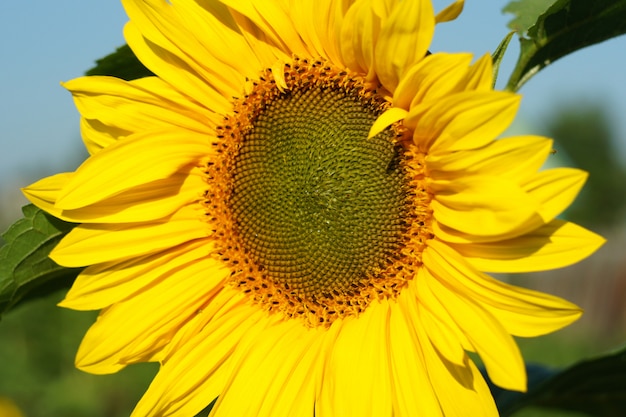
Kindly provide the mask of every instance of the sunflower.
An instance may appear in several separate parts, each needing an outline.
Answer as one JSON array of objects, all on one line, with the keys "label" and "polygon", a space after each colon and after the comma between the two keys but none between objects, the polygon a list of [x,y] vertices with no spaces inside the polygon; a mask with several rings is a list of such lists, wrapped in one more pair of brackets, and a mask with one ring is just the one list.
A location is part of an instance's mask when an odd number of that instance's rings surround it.
[{"label": "sunflower", "polygon": [[551,151],[551,140],[533,135],[496,139],[513,120],[520,98],[517,94],[492,90],[492,64],[488,54],[474,61],[470,54],[428,53],[436,23],[454,19],[464,4],[459,0],[435,16],[431,1],[335,0],[123,0],[129,19],[124,35],[135,54],[156,76],[129,81],[97,75],[65,82],[81,114],[82,135],[90,156],[76,171],[48,177],[23,190],[33,203],[62,220],[79,223],[54,249],[50,257],[66,267],[86,267],[60,305],[77,310],[102,310],[79,347],[76,362],[79,369],[98,374],[113,373],[134,362],[157,361],[161,368],[132,416],[192,416],[217,397],[211,416],[497,416],[490,390],[467,353],[479,354],[493,383],[520,392],[527,386],[523,360],[512,336],[532,337],[554,331],[576,320],[582,312],[568,301],[497,281],[484,272],[515,273],[563,267],[588,256],[604,242],[600,237],[572,223],[555,219],[574,199],[587,175],[576,169],[539,170]]}]

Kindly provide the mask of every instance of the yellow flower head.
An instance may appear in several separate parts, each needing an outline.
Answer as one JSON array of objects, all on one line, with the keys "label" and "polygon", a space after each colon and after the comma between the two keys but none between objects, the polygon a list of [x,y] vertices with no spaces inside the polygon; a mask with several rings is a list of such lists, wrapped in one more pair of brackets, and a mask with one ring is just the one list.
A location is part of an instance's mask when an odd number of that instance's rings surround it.
[{"label": "yellow flower head", "polygon": [[575,169],[539,170],[551,151],[551,140],[531,135],[495,140],[513,120],[520,99],[515,93],[493,91],[491,58],[487,55],[473,62],[469,54],[428,53],[436,22],[453,19],[464,5],[460,0],[436,16],[429,0],[123,0],[130,19],[124,34],[135,54],[156,76],[128,82],[110,77],[83,77],[66,83],[80,112],[83,138],[91,155],[76,171],[46,178],[24,190],[31,202],[61,219],[79,223],[50,254],[54,261],[68,267],[86,267],[60,305],[81,310],[103,310],[78,349],[77,367],[93,373],[112,373],[133,362],[159,361],[162,367],[132,416],[192,416],[218,396],[212,416],[488,416],[497,414],[489,389],[466,352],[478,352],[491,379],[502,388],[525,390],[524,364],[512,336],[536,336],[559,329],[578,318],[581,310],[564,300],[496,281],[485,272],[526,272],[562,267],[586,257],[601,245],[604,240],[574,224],[555,219],[574,199],[587,175]]}]

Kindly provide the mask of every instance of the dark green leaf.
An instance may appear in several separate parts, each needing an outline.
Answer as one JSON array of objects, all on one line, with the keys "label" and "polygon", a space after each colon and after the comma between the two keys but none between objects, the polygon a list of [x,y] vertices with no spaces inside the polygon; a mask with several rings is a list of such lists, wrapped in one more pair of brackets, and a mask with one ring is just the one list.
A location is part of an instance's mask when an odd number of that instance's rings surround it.
[{"label": "dark green leaf", "polygon": [[498,405],[502,417],[510,416],[517,411],[528,406],[541,407],[586,413],[598,417],[622,417],[626,408],[626,347],[621,350],[598,358],[584,361],[574,365],[569,368],[554,374],[544,369],[536,372],[529,371],[529,391],[525,394],[512,393],[508,396],[502,392],[494,391],[494,397],[499,398]]},{"label": "dark green leaf", "polygon": [[[481,367],[480,370],[487,382],[492,393],[498,409],[503,416],[509,413],[513,410],[517,410],[523,406],[523,400],[527,394],[515,391],[509,391],[501,388],[493,384],[489,378],[485,369]],[[528,392],[532,392],[539,386],[559,372],[538,364],[526,364],[527,380],[527,384]]]},{"label": "dark green leaf", "polygon": [[215,398],[212,402],[194,417],[207,417],[210,413],[218,398]]},{"label": "dark green leaf", "polygon": [[42,295],[48,294],[61,288],[68,288],[81,269],[71,269],[60,267],[47,256],[65,234],[71,230],[75,225],[54,218],[32,205],[28,205],[23,208],[24,217],[12,225],[2,236],[6,243],[0,249],[0,315],[22,301]]},{"label": "dark green leaf", "polygon": [[[527,37],[521,37],[520,56],[506,88],[516,92],[526,81],[543,68],[561,57],[583,48],[626,33],[626,0],[557,0],[545,13],[541,14],[535,24],[527,30]],[[527,22],[519,25],[526,26]]]},{"label": "dark green leaf", "polygon": [[93,68],[86,72],[86,75],[105,75],[117,77],[126,80],[131,80],[154,75],[151,71],[146,68],[136,57],[128,46],[128,44],[120,47],[114,52],[101,59],[96,61],[97,65]]}]

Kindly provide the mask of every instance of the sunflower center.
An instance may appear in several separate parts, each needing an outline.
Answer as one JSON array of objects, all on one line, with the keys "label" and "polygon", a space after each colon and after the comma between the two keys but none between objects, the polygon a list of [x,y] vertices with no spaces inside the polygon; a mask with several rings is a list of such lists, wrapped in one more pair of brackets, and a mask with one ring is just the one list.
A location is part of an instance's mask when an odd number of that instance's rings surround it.
[{"label": "sunflower center", "polygon": [[229,179],[224,186],[225,208],[229,225],[223,233],[228,241],[223,256],[233,267],[233,283],[271,310],[279,310],[291,317],[297,315],[306,317],[310,323],[328,323],[337,317],[359,313],[372,301],[398,285],[397,262],[409,240],[411,225],[415,220],[414,197],[414,179],[406,165],[407,156],[400,142],[402,131],[398,126],[387,129],[373,138],[367,138],[371,126],[387,105],[385,100],[359,80],[331,68],[305,62],[287,68],[284,75],[287,88],[279,88],[269,72],[240,104],[233,119],[228,119],[223,128],[228,142],[224,167]]},{"label": "sunflower center", "polygon": [[405,183],[400,165],[400,150],[393,144],[390,130],[367,140],[368,131],[377,116],[372,110],[345,92],[313,88],[308,90],[287,92],[281,98],[270,103],[254,123],[254,127],[246,136],[235,162],[231,203],[234,218],[244,246],[257,264],[262,265],[269,275],[287,287],[299,290],[308,295],[320,296],[330,290],[343,291],[384,266],[388,257],[400,248],[405,211],[404,198]]}]

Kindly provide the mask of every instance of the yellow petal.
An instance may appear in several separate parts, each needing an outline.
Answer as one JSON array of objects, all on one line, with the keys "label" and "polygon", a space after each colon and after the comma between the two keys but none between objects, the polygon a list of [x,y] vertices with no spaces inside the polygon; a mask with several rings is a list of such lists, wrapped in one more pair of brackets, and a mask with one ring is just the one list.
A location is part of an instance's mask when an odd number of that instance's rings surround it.
[{"label": "yellow petal", "polygon": [[501,235],[517,228],[528,220],[537,210],[538,204],[516,184],[503,178],[484,176],[471,176],[464,178],[458,178],[453,181],[442,180],[429,182],[429,187],[434,193],[434,198],[431,203],[434,217],[438,222],[467,234],[482,236],[490,236]]},{"label": "yellow petal", "polygon": [[405,75],[410,67],[424,58],[430,45],[434,32],[434,12],[430,1],[422,0],[400,2],[392,9],[391,13],[382,26],[376,43],[374,60],[376,73],[379,80],[388,91],[394,91],[400,81]]},{"label": "yellow petal", "polygon": [[141,62],[161,79],[202,105],[217,113],[223,114],[230,110],[231,104],[229,99],[236,94],[240,94],[246,78],[242,76],[229,79],[238,81],[240,89],[236,90],[226,82],[219,83],[219,87],[223,90],[229,90],[230,94],[226,95],[218,90],[207,80],[208,76],[199,74],[194,70],[188,67],[187,63],[173,52],[156,44],[145,38],[135,22],[131,20],[124,28],[124,37],[134,53]]},{"label": "yellow petal", "polygon": [[328,376],[333,363],[330,356],[339,334],[341,333],[344,323],[344,319],[338,319],[331,325],[323,335],[323,344],[321,349],[324,354],[320,359],[320,371],[317,375],[318,377],[316,393],[315,414],[322,416],[327,415],[331,416],[334,414],[335,392],[335,384],[333,379]]},{"label": "yellow petal", "polygon": [[458,84],[466,75],[472,58],[471,54],[460,53],[456,54],[436,53],[428,56],[410,68],[400,80],[398,85],[393,94],[393,105],[408,110],[422,102],[435,101],[455,91]]},{"label": "yellow petal", "polygon": [[391,390],[391,380],[388,362],[388,347],[383,338],[388,333],[389,307],[386,300],[380,302],[375,301],[358,317],[351,317],[344,322],[332,347],[324,372],[324,385],[326,407],[333,411],[333,415],[378,416],[383,417],[392,415]]},{"label": "yellow petal", "polygon": [[[236,27],[226,8],[213,3],[210,7],[215,14],[210,13],[198,5],[194,6],[186,2],[169,2],[162,0],[124,0],[123,5],[131,21],[126,26],[125,35],[131,49],[148,68],[166,82],[210,108],[212,104],[219,106],[215,110],[221,109],[228,98],[240,94],[246,76],[251,75],[251,68],[258,68],[258,62],[252,50],[236,31]],[[198,37],[196,27],[202,27],[203,35]]]},{"label": "yellow petal", "polygon": [[460,83],[459,87],[461,91],[481,91],[483,92],[492,91],[494,82],[493,77],[494,77],[493,70],[493,62],[490,54],[485,54],[476,61],[469,69],[464,79]]},{"label": "yellow petal", "polygon": [[82,132],[88,149],[92,155],[117,140],[135,132],[155,130],[162,128],[180,127],[207,134],[212,131],[211,127],[222,122],[222,117],[207,108],[196,104],[156,77],[148,77],[128,82],[112,77],[89,76],[75,79],[62,84],[72,93],[76,105],[83,118]]},{"label": "yellow petal", "polygon": [[482,376],[473,363],[466,357],[463,365],[456,365],[448,362],[440,356],[435,346],[430,343],[428,336],[424,329],[419,326],[414,326],[418,339],[422,341],[421,345],[427,370],[428,379],[434,388],[441,407],[442,414],[447,417],[457,417],[474,416],[495,417],[499,415],[491,393]]},{"label": "yellow petal", "polygon": [[441,23],[450,21],[455,19],[459,16],[462,11],[464,7],[464,0],[457,0],[448,6],[437,14],[435,18],[437,23]]},{"label": "yellow petal", "polygon": [[529,337],[543,335],[559,329],[571,323],[580,317],[581,311],[577,306],[560,298],[539,292],[506,284],[476,270],[452,249],[440,242],[434,240],[429,242],[429,247],[424,253],[424,263],[450,286],[474,301],[491,314],[500,322],[507,332],[517,336]]},{"label": "yellow petal", "polygon": [[51,252],[50,257],[59,264],[68,267],[78,267],[112,261],[157,252],[195,239],[207,237],[210,233],[209,227],[201,218],[202,214],[197,211],[196,206],[183,208],[173,216],[162,222],[119,224],[110,225],[106,224],[80,225],[71,230]]},{"label": "yellow petal", "polygon": [[323,57],[339,66],[345,66],[342,60],[340,50],[340,33],[343,20],[349,6],[349,2],[342,0],[291,0],[292,18],[301,35],[305,37],[305,42],[309,47],[313,46],[317,53],[311,55]]},{"label": "yellow petal", "polygon": [[[428,416],[432,417],[443,416],[439,403],[435,394],[433,385],[428,376],[421,345],[424,341],[419,340],[413,328],[419,326],[420,320],[412,320],[415,300],[406,300],[406,292],[402,291],[397,302],[390,302],[391,311],[389,322],[389,331],[387,335],[389,348],[390,362],[392,377],[392,395],[394,415],[399,416]],[[412,308],[406,304],[412,305]]]},{"label": "yellow petal", "polygon": [[[484,242],[496,242],[516,238],[530,233],[551,221],[571,204],[584,183],[587,175],[584,171],[568,168],[561,168],[538,172],[529,177],[525,175],[520,175],[523,190],[533,201],[530,206],[536,207],[536,212],[515,227],[500,234],[481,234],[462,229],[458,229],[445,222],[449,220],[442,217],[432,224],[434,233],[441,239],[449,242],[462,244]],[[432,175],[436,178],[451,178],[450,183],[464,182],[462,176],[441,174],[440,172]],[[428,160],[440,161],[445,159],[436,157]],[[531,165],[539,163],[534,161]],[[506,175],[499,176],[504,179]]]},{"label": "yellow petal", "polygon": [[521,98],[513,93],[495,91],[489,92],[482,92],[466,91],[444,98],[434,103],[423,103],[412,108],[409,115],[403,123],[414,132],[413,140],[420,149],[427,151],[431,154],[437,154],[479,148],[489,143],[505,130],[513,120]]},{"label": "yellow petal", "polygon": [[[427,305],[432,308],[435,303],[433,302],[428,303],[424,302],[418,306],[422,325],[428,334],[430,340],[442,357],[454,364],[459,365],[463,365],[467,355],[464,346],[467,342],[468,349],[473,350],[468,340],[466,343],[466,337],[459,337],[459,333],[454,326],[449,325],[452,319],[444,318],[445,316],[436,314],[430,311],[426,306]],[[446,308],[439,304],[439,308]]]},{"label": "yellow petal", "polygon": [[[331,22],[335,20],[335,12],[338,10],[332,6],[332,1],[326,0],[290,0],[289,4],[290,14],[290,19],[297,31],[308,51],[308,56],[324,58],[328,60],[330,54],[333,58],[337,58],[335,46],[335,42],[330,40],[328,34],[328,30],[333,26]],[[331,62],[340,63],[330,58]]]},{"label": "yellow petal", "polygon": [[407,111],[401,108],[396,107],[392,107],[387,110],[382,114],[378,117],[372,126],[368,135],[368,139],[372,138],[394,123],[403,119],[408,113]]},{"label": "yellow petal", "polygon": [[446,230],[444,225],[433,225],[433,229],[437,229],[436,234],[445,241],[457,243],[482,242],[492,242],[519,237],[530,233],[553,220],[559,214],[567,208],[574,200],[587,177],[587,173],[576,169],[566,168],[557,168],[536,173],[522,184],[522,187],[538,206],[537,212],[515,228],[498,236],[477,235],[471,236],[460,234],[452,230]]},{"label": "yellow petal", "polygon": [[439,301],[428,284],[429,280],[433,279],[432,274],[425,268],[421,268],[415,280],[408,285],[416,295],[419,302],[417,309],[417,313],[423,320],[423,327],[429,336],[430,341],[437,350],[440,355],[448,361],[463,367],[466,360],[466,351],[475,351],[473,346],[463,331],[458,325],[450,314],[448,308]]},{"label": "yellow petal", "polygon": [[128,131],[111,126],[106,125],[96,119],[91,119],[81,118],[79,123],[80,127],[81,136],[87,152],[91,155],[98,153],[102,149],[108,147],[116,141],[129,135]]},{"label": "yellow petal", "polygon": [[214,244],[205,240],[198,240],[193,242],[168,249],[161,252],[133,258],[127,260],[107,262],[91,266],[81,272],[64,298],[58,305],[62,307],[78,310],[96,310],[105,308],[128,297],[149,286],[155,281],[172,274],[183,265],[209,256]]},{"label": "yellow petal", "polygon": [[526,376],[524,362],[515,341],[500,322],[479,302],[472,298],[472,294],[463,287],[455,284],[454,277],[449,275],[456,273],[447,263],[440,263],[427,256],[428,248],[424,253],[424,264],[432,275],[432,279],[428,279],[427,283],[435,297],[446,307],[454,321],[465,334],[483,361],[490,378],[497,385],[506,389],[520,391],[526,391]]},{"label": "yellow petal", "polygon": [[322,339],[319,329],[310,329],[303,327],[298,321],[282,321],[269,328],[252,341],[233,358],[233,374],[215,406],[213,413],[216,417],[225,416],[241,416],[252,415],[260,417],[272,417],[277,415],[290,416],[304,416],[312,412],[315,400],[316,374],[319,370],[317,360]]},{"label": "yellow petal", "polygon": [[605,239],[573,223],[558,220],[554,220],[549,223],[527,234],[516,238],[494,242],[489,242],[466,244],[449,244],[479,270],[500,273],[516,273],[540,271],[554,269],[572,265],[589,256],[605,243]]},{"label": "yellow petal", "polygon": [[269,321],[261,310],[252,308],[247,303],[236,307],[230,313],[210,322],[193,338],[185,344],[163,365],[146,392],[133,411],[132,417],[152,415],[168,415],[195,416],[211,401],[223,392],[224,387],[232,373],[232,362],[231,357],[234,351],[244,338],[255,338],[266,329]]},{"label": "yellow petal", "polygon": [[[240,78],[252,78],[257,76],[260,69],[269,67],[276,57],[277,48],[268,44],[266,35],[261,35],[258,31],[253,34],[257,37],[251,37],[249,33],[245,33],[246,27],[238,27],[239,14],[235,17],[230,9],[222,2],[214,1],[208,2],[186,1],[178,1],[170,2],[176,12],[177,20],[176,25],[192,28],[202,28],[201,35],[197,33],[191,33],[208,53],[214,58],[210,59],[195,51],[190,54],[201,65],[211,71],[211,75],[219,77],[220,82],[233,82],[233,87],[240,86],[241,80],[236,77],[230,80],[228,79],[235,74],[224,70],[225,67],[236,71]],[[190,32],[196,32],[191,28]]]},{"label": "yellow petal", "polygon": [[[152,361],[157,361],[162,364],[166,364],[175,358],[179,351],[183,350],[188,343],[193,343],[193,340],[209,325],[222,320],[227,317],[231,317],[233,312],[244,306],[248,301],[243,293],[234,289],[227,285],[224,285],[221,291],[215,294],[208,305],[203,306],[189,322],[180,328],[172,338],[170,342],[149,359]],[[251,314],[249,310],[247,314]]]},{"label": "yellow petal", "polygon": [[[537,211],[513,228],[500,234],[480,234],[461,229],[456,229],[443,221],[433,222],[433,230],[440,239],[453,243],[464,243],[493,242],[516,238],[530,233],[552,220],[572,203],[588,175],[584,171],[568,168],[559,168],[539,172],[530,177],[521,175],[521,178],[528,177],[522,184],[522,189],[533,201],[528,207],[535,207]],[[443,176],[451,179],[449,183],[462,183],[465,179],[455,176]],[[436,173],[433,177],[440,177]],[[506,175],[499,176],[504,179]]]},{"label": "yellow petal", "polygon": [[206,188],[206,183],[201,175],[196,174],[178,174],[161,180],[157,180],[131,189],[89,206],[73,210],[61,210],[55,206],[56,197],[67,182],[66,180],[60,181],[53,177],[47,178],[24,189],[25,194],[34,204],[57,217],[69,222],[82,223],[118,223],[145,222],[162,218],[170,215],[185,205],[202,199],[203,192]]},{"label": "yellow petal", "polygon": [[415,280],[410,283],[408,290],[414,293],[418,301],[415,310],[420,323],[428,335],[429,340],[443,359],[459,366],[463,366],[465,364],[467,357],[466,351],[473,351],[474,348],[465,334],[458,326],[448,311],[446,306],[442,305],[427,284],[428,280],[433,278],[425,268],[421,268]]},{"label": "yellow petal", "polygon": [[340,47],[342,62],[351,70],[367,75],[370,80],[374,75],[374,47],[380,28],[380,18],[373,13],[369,1],[357,1],[350,6],[343,20],[340,36]]},{"label": "yellow petal", "polygon": [[546,159],[552,147],[552,140],[536,136],[521,136],[502,139],[491,142],[487,146],[474,150],[437,155],[428,155],[425,160],[431,177],[437,179],[449,179],[476,174],[491,175],[510,179],[520,183],[525,182],[535,175]]},{"label": "yellow petal", "polygon": [[187,175],[183,174],[152,182],[129,190],[85,208],[63,212],[75,222],[88,223],[122,223],[143,222],[156,220],[172,214],[184,206],[201,200],[203,192],[206,188],[206,184],[200,175]]},{"label": "yellow petal", "polygon": [[587,179],[588,175],[585,171],[569,168],[557,168],[539,172],[523,184],[523,188],[536,200],[540,203],[540,207],[539,214],[545,223],[549,222],[571,205],[574,200]]},{"label": "yellow petal", "polygon": [[[441,239],[453,243],[461,243],[494,242],[511,239],[531,233],[551,221],[571,204],[582,186],[587,176],[584,171],[568,168],[560,168],[538,172],[530,177],[521,176],[521,178],[527,177],[522,184],[522,188],[533,201],[537,209],[535,213],[515,228],[499,235],[474,234],[455,229],[435,220],[432,225],[434,233]],[[451,180],[451,182],[463,181],[463,178],[459,178]]]},{"label": "yellow petal", "polygon": [[189,172],[191,168],[199,163],[200,159],[212,153],[210,139],[203,135],[180,129],[172,129],[165,131],[137,134],[115,143],[85,161],[76,171],[59,194],[56,203],[57,208],[68,210],[84,207],[138,186],[166,178],[178,172]]},{"label": "yellow petal", "polygon": [[22,189],[22,191],[28,200],[33,204],[56,217],[66,221],[72,221],[63,215],[63,211],[54,206],[61,189],[65,186],[71,177],[73,173],[60,173],[58,174],[44,178],[29,186]]},{"label": "yellow petal", "polygon": [[281,46],[285,53],[289,55],[294,54],[307,57],[310,53],[299,34],[298,28],[294,26],[293,21],[290,17],[291,10],[287,7],[287,2],[276,1],[258,2],[251,0],[220,0],[223,4],[247,17],[267,35],[277,46]]},{"label": "yellow petal", "polygon": [[105,76],[90,76],[73,79],[61,85],[72,93],[77,108],[83,117],[90,119],[98,119],[103,123],[118,127],[132,132],[146,130],[146,124],[149,120],[154,126],[181,126],[187,129],[203,132],[207,130],[206,125],[206,118],[216,117],[213,112],[191,101],[162,80],[156,77],[147,77],[130,81],[126,81],[118,78]]},{"label": "yellow petal", "polygon": [[213,259],[207,258],[203,260],[194,260],[182,265],[179,270],[171,270],[163,276],[152,275],[153,281],[149,288],[145,288],[126,300],[117,302],[103,311],[84,337],[76,357],[76,365],[82,370],[93,373],[101,373],[120,365],[145,361],[150,356],[167,344],[182,325],[197,313],[204,305],[208,304],[215,293],[221,290],[223,281],[230,272]]},{"label": "yellow petal", "polygon": [[[237,25],[234,29],[234,33],[242,37],[244,41],[255,56],[259,63],[258,67],[256,66],[249,66],[241,71],[242,74],[247,74],[246,78],[255,79],[259,76],[259,71],[265,68],[271,68],[276,61],[287,62],[294,56],[280,41],[272,31],[266,32],[263,28],[267,24],[262,22],[259,27],[254,20],[245,15],[231,10],[232,17]],[[237,60],[237,55],[232,53],[231,60]],[[250,70],[255,72],[249,75]],[[222,53],[228,53],[227,50]]]}]

